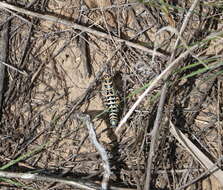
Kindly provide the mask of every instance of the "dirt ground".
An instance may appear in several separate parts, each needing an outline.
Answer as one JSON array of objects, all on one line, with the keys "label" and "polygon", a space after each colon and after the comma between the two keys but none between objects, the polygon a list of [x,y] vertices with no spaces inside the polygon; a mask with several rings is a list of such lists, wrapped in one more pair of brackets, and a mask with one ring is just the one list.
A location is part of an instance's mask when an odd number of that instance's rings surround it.
[{"label": "dirt ground", "polygon": [[[221,190],[223,185],[214,173],[198,156],[191,153],[170,131],[170,121],[213,163],[217,163],[218,171],[222,172],[222,66],[222,1],[200,1],[194,8],[184,31],[180,36],[180,43],[174,48],[181,28],[194,1],[184,1],[162,0],[157,1],[113,0],[13,0],[7,0],[7,4],[13,5],[18,9],[4,8],[0,3],[0,25],[2,29],[8,22],[9,32],[7,63],[14,68],[6,66],[0,132],[0,171],[31,173],[46,177],[59,177],[63,179],[75,180],[87,186],[82,188],[53,180],[26,180],[19,177],[10,179],[0,174],[0,189],[41,189],[52,190],[73,189],[100,188],[104,172],[102,157],[89,138],[89,132],[85,124],[78,119],[77,115],[81,113],[89,115],[94,126],[98,141],[104,146],[109,158],[109,163],[112,174],[109,179],[109,189],[131,189],[144,190],[150,173],[149,188],[156,190],[194,189]],[[144,91],[171,63],[195,45],[199,45],[183,57],[173,69],[170,75],[159,80],[151,91],[144,97],[118,133],[110,126],[109,115],[102,91],[103,77],[106,73],[110,75],[116,92],[120,100],[119,106],[118,121],[122,119]],[[164,83],[168,85],[161,118],[159,118],[159,130],[156,135],[155,124]],[[150,167],[148,159],[155,148]],[[84,28],[72,26],[74,22]],[[31,10],[35,15],[23,11]],[[154,57],[154,48],[158,53]]]}]

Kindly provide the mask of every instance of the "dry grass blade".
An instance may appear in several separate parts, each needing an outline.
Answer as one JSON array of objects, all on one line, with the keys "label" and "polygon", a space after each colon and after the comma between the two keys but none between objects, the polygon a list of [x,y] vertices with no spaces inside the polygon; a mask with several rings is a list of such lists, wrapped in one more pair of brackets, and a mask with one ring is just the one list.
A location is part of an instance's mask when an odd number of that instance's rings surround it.
[{"label": "dry grass blade", "polygon": [[213,171],[213,174],[218,180],[221,184],[222,186],[223,184],[223,171],[211,161],[208,157],[191,142],[180,130],[175,127],[171,121],[170,122],[170,131],[173,136],[179,141],[181,145],[183,145],[186,149],[202,166],[211,171]]}]

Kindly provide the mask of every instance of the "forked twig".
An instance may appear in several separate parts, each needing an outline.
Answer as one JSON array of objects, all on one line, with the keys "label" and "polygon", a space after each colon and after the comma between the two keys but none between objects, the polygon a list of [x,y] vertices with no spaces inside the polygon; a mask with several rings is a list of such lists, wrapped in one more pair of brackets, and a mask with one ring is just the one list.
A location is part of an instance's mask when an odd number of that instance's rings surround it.
[{"label": "forked twig", "polygon": [[110,167],[109,160],[107,153],[104,147],[98,142],[94,128],[94,127],[93,123],[92,123],[89,115],[80,113],[76,115],[86,126],[88,130],[89,135],[88,136],[91,142],[95,147],[99,153],[102,159],[103,163],[104,172],[103,176],[103,180],[101,184],[101,186],[102,190],[107,190],[108,188],[108,184],[111,173]]}]

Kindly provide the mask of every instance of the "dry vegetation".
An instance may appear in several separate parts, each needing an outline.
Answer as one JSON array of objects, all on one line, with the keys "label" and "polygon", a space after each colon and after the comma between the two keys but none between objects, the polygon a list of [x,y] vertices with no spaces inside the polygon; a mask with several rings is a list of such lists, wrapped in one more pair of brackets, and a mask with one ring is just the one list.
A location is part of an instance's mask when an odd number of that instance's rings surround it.
[{"label": "dry vegetation", "polygon": [[[47,190],[90,189],[100,189],[104,171],[104,162],[88,135],[88,127],[77,117],[81,112],[90,115],[99,143],[104,146],[108,154],[111,173],[109,177],[109,189],[166,190],[184,189],[191,190],[207,189],[218,190],[223,186],[222,155],[223,150],[222,107],[223,102],[222,85],[223,15],[223,2],[219,0],[184,0],[80,0],[8,0],[4,3],[0,2],[0,17],[1,34],[0,55],[1,60],[10,66],[1,64],[0,90],[2,99],[1,110],[0,141],[0,189],[43,189]],[[108,114],[105,110],[101,93],[101,86],[104,74],[110,72],[121,100],[119,118],[123,119],[117,129],[110,128]],[[35,180],[30,180],[32,175],[24,177],[24,174],[36,174]]]}]

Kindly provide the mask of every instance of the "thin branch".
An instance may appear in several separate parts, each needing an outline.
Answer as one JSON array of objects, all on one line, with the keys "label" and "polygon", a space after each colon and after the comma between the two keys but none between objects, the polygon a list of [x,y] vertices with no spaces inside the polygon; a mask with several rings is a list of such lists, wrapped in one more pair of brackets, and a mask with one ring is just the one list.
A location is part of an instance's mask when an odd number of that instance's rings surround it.
[{"label": "thin branch", "polygon": [[95,147],[99,153],[102,159],[103,163],[104,172],[103,176],[103,180],[101,184],[101,186],[102,190],[107,190],[108,188],[108,184],[111,173],[110,167],[109,160],[107,153],[104,147],[98,142],[94,128],[94,126],[92,122],[91,121],[90,116],[86,114],[80,114],[82,113],[78,114],[77,115],[77,116],[86,126],[88,130],[89,135],[88,136],[91,142]]},{"label": "thin branch", "polygon": [[[2,30],[0,34],[0,62],[5,62],[7,58],[8,44],[8,38],[9,40],[8,33],[8,27],[9,29],[8,23],[5,23],[2,28]],[[3,88],[4,86],[5,74],[5,65],[1,64],[0,65],[0,113],[2,109],[2,100],[4,92],[4,88]]]},{"label": "thin branch", "polygon": [[[110,39],[111,41],[111,37],[109,34],[99,31],[96,30],[76,23],[74,23],[65,19],[60,18],[50,15],[42,14],[27,10],[23,8],[18,7],[4,2],[0,2],[0,7],[3,9],[8,10],[12,10],[21,13],[41,19],[45,20],[62,24],[68,26],[72,27],[75,29],[81,30],[81,31],[90,33],[103,38]],[[139,44],[134,43],[114,36],[112,36],[112,39],[116,41],[121,43],[125,43],[126,45],[134,48],[139,49],[146,52],[151,55],[155,52],[153,50]],[[155,55],[162,58],[167,59],[167,56],[159,52],[156,52]]]},{"label": "thin branch", "polygon": [[72,179],[73,180],[67,179],[54,177],[46,176],[42,176],[38,174],[24,173],[18,173],[12,172],[0,171],[0,177],[9,178],[18,178],[28,180],[46,181],[49,182],[59,182],[64,184],[71,185],[77,188],[89,190],[95,190],[99,188],[97,185],[92,183],[80,181],[81,180],[76,180],[76,181]]},{"label": "thin branch", "polygon": [[28,76],[27,72],[23,71],[19,69],[17,69],[17,68],[2,61],[0,61],[0,65],[2,65],[7,66],[7,67],[20,73],[21,74],[26,75],[24,76]]},{"label": "thin branch", "polygon": [[157,147],[157,143],[159,135],[159,132],[161,127],[160,123],[161,123],[163,113],[163,109],[166,97],[167,89],[167,84],[165,83],[162,89],[161,96],[158,107],[156,118],[152,132],[151,139],[152,137],[151,142],[149,154],[147,161],[146,182],[145,180],[144,190],[146,190],[150,189],[151,174],[152,166],[153,159],[155,154],[155,150]]}]

